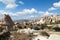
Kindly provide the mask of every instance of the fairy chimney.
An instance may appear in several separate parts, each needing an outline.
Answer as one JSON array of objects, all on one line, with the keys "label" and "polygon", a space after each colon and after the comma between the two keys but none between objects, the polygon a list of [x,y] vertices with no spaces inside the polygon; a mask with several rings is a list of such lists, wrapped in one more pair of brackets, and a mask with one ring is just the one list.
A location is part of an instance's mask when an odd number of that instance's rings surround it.
[{"label": "fairy chimney", "polygon": [[2,18],[1,23],[2,25],[7,26],[8,30],[12,30],[13,28],[14,23],[9,15],[4,14]]}]

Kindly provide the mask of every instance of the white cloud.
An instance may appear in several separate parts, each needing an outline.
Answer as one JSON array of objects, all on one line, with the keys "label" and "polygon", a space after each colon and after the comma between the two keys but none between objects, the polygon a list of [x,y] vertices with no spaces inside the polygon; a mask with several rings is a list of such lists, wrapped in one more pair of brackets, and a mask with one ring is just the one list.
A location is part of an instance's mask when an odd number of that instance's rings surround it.
[{"label": "white cloud", "polygon": [[16,0],[0,0],[0,2],[3,2],[5,4],[12,4],[10,3],[14,4]]},{"label": "white cloud", "polygon": [[51,15],[53,13],[49,13],[47,10],[45,13],[44,11],[44,16]]},{"label": "white cloud", "polygon": [[48,9],[49,11],[56,10],[56,8],[52,7]]},{"label": "white cloud", "polygon": [[19,5],[13,4],[8,4],[6,7],[7,9],[12,8],[14,8],[18,6]]},{"label": "white cloud", "polygon": [[[46,12],[40,11],[35,10],[37,9],[32,8],[30,9],[24,9],[21,11],[13,13],[14,12],[9,12],[1,11],[0,13],[3,14],[8,14],[12,16],[23,16],[28,14],[32,14],[30,15],[34,14],[38,14],[43,16],[55,14],[53,13],[49,13],[47,10]],[[33,17],[35,16],[30,16]]]},{"label": "white cloud", "polygon": [[[36,14],[34,13],[44,16],[53,15],[55,13],[51,13],[47,11],[45,12],[41,11],[37,11],[37,10],[33,8],[31,9],[25,9],[19,12],[16,12],[16,16],[24,15],[29,14]],[[31,16],[29,17],[33,17],[35,16]]]},{"label": "white cloud", "polygon": [[60,1],[58,2],[53,3],[53,7],[49,8],[48,11],[56,10],[60,9]]},{"label": "white cloud", "polygon": [[[4,3],[5,5],[6,3],[6,9],[15,8],[19,5],[17,3],[16,5],[16,0],[0,0],[0,2]],[[20,3],[20,4],[24,4],[21,0]]]},{"label": "white cloud", "polygon": [[3,10],[0,10],[0,15],[7,14],[9,14]]},{"label": "white cloud", "polygon": [[22,11],[18,12],[16,12],[16,14],[21,15],[28,14],[32,14],[37,13],[37,10],[33,8],[31,9],[23,9]]},{"label": "white cloud", "polygon": [[53,3],[53,6],[56,7],[60,7],[60,0],[59,2]]},{"label": "white cloud", "polygon": [[[55,13],[51,13],[47,11],[46,12],[43,12],[43,11],[37,11],[36,9],[32,8],[31,9],[23,9],[22,11],[16,12],[14,14],[13,12],[7,12],[3,10],[0,10],[0,15],[3,15],[3,14],[9,14],[10,16],[15,18],[15,17],[17,18],[22,16],[23,17],[22,20],[23,18],[29,19],[29,18],[35,18],[40,16],[36,16],[39,15],[43,17],[43,16],[48,16],[48,15],[51,15]],[[27,14],[31,15],[31,16],[28,16]],[[37,14],[37,15],[34,15],[34,14]],[[25,15],[26,17],[24,17]],[[27,16],[26,16],[27,15]]]},{"label": "white cloud", "polygon": [[31,14],[38,13],[36,9],[32,8],[33,9],[24,9],[21,11],[13,13],[11,12],[1,11],[1,14],[8,14],[12,16],[20,16],[28,14]]},{"label": "white cloud", "polygon": [[18,16],[12,12],[7,12],[3,10],[0,10],[0,15],[7,14],[11,16]]},{"label": "white cloud", "polygon": [[20,1],[19,2],[20,4],[24,4],[24,2]]},{"label": "white cloud", "polygon": [[55,15],[54,13],[51,13],[47,11],[45,12],[41,12],[39,13],[42,17],[43,16]]},{"label": "white cloud", "polygon": [[34,14],[32,13],[37,13],[37,10],[33,8],[31,9],[24,9],[23,12],[25,13]]},{"label": "white cloud", "polygon": [[6,8],[9,9],[9,8],[13,8],[17,7],[17,4],[14,2],[17,0],[0,0],[0,2],[4,2],[2,3],[6,4]]}]

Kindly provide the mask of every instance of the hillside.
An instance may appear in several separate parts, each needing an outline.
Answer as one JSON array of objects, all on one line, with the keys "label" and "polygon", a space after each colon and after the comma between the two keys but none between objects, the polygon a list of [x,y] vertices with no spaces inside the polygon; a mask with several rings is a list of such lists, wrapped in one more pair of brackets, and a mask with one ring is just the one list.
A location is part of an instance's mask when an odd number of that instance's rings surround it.
[{"label": "hillside", "polygon": [[50,16],[46,16],[35,20],[35,22],[33,19],[34,23],[35,24],[55,24],[60,23],[60,16],[56,15],[52,15]]}]

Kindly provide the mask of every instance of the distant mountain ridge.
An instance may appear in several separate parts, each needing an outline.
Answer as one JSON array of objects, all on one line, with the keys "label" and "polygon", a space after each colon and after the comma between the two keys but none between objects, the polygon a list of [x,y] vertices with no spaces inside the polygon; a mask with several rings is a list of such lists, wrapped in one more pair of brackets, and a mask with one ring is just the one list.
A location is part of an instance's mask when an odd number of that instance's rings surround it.
[{"label": "distant mountain ridge", "polygon": [[14,22],[27,22],[31,20],[21,19],[19,20],[14,20]]}]

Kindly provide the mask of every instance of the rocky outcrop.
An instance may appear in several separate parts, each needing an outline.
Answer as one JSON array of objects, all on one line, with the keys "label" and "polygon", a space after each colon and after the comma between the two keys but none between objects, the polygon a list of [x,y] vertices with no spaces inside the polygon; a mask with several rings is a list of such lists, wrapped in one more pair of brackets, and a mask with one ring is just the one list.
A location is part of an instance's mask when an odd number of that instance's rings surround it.
[{"label": "rocky outcrop", "polygon": [[4,14],[1,21],[1,25],[5,27],[5,29],[7,25],[7,29],[10,30],[13,28],[14,23],[9,15]]},{"label": "rocky outcrop", "polygon": [[60,16],[56,15],[52,15],[50,16],[46,16],[39,19],[35,21],[34,20],[34,24],[54,24],[58,23],[59,25],[60,21]]},{"label": "rocky outcrop", "polygon": [[14,24],[10,16],[5,14],[4,14],[1,21],[3,23],[1,24],[9,25],[13,25]]}]

